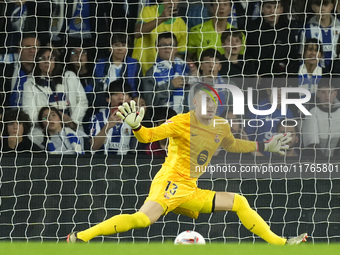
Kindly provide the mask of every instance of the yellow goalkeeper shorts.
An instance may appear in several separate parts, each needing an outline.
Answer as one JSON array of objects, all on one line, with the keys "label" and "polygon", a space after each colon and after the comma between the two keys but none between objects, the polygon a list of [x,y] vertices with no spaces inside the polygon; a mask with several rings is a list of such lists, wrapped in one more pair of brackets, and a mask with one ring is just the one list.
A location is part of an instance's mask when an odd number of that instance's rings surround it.
[{"label": "yellow goalkeeper shorts", "polygon": [[163,207],[164,211],[164,215],[171,211],[175,213],[182,214],[188,216],[192,218],[197,219],[199,213],[211,213],[213,208],[213,201],[216,193],[215,191],[199,189],[195,183],[191,181],[185,180],[180,180],[175,181],[171,180],[173,178],[168,179],[163,177],[154,179],[151,185],[149,195],[145,201],[154,201],[158,203]]}]

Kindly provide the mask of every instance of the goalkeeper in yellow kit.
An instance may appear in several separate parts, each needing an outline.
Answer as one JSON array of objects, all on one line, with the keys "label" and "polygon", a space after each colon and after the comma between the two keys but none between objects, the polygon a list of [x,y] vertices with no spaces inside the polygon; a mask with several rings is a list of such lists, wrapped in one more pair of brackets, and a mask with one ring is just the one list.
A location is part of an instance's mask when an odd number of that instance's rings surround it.
[{"label": "goalkeeper in yellow kit", "polygon": [[[66,240],[71,243],[82,241],[86,242],[99,235],[108,235],[125,232],[131,229],[145,228],[157,221],[159,217],[171,211],[177,213],[186,215],[196,219],[200,213],[210,213],[220,211],[232,211],[236,213],[245,227],[269,243],[278,245],[295,244],[305,241],[307,237],[307,233],[288,239],[282,238],[273,233],[263,219],[249,205],[245,197],[238,194],[227,192],[217,192],[209,190],[198,189],[196,182],[201,173],[196,171],[196,166],[204,167],[208,165],[212,156],[218,147],[222,146],[226,151],[238,153],[246,153],[254,151],[266,151],[284,154],[284,150],[289,148],[287,144],[290,140],[290,134],[282,134],[274,136],[268,143],[264,143],[235,139],[231,132],[229,124],[219,125],[214,125],[214,120],[222,118],[215,116],[217,106],[210,93],[206,93],[206,86],[199,84],[195,86],[193,102],[195,106],[195,110],[185,114],[179,114],[158,127],[152,128],[146,128],[140,125],[144,115],[143,107],[138,114],[136,110],[135,102],[125,103],[119,107],[120,112],[116,114],[132,127],[135,136],[141,143],[148,143],[169,138],[168,157],[152,182],[149,195],[139,211],[133,214],[125,214],[117,215],[99,224],[84,231],[70,233]],[[206,98],[206,114],[202,115],[202,96]]]}]

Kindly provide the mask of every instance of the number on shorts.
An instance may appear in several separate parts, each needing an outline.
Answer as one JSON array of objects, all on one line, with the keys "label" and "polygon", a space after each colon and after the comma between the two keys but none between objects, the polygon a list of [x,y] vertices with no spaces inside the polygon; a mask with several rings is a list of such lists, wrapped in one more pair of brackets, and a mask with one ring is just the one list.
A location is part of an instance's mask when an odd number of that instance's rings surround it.
[{"label": "number on shorts", "polygon": [[[168,183],[166,187],[165,191],[168,191],[168,189],[171,195],[175,195],[176,191],[177,191],[178,187],[174,182],[173,184],[171,181],[167,181]],[[174,186],[169,190],[169,188],[170,188],[171,184],[172,183],[172,186]]]}]

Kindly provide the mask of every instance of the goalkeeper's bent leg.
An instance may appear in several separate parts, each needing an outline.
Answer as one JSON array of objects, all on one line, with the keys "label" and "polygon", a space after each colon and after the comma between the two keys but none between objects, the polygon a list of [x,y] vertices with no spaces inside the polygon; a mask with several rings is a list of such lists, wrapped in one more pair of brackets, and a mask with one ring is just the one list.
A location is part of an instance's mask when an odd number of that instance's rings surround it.
[{"label": "goalkeeper's bent leg", "polygon": [[237,213],[238,216],[245,227],[253,233],[259,236],[266,241],[271,244],[280,245],[285,245],[287,240],[284,238],[278,236],[270,230],[270,227],[266,223],[259,215],[258,213],[251,208],[246,198],[240,195],[235,194],[233,206],[232,211]]},{"label": "goalkeeper's bent leg", "polygon": [[148,216],[142,212],[138,212],[133,214],[125,214],[117,215],[95,226],[83,231],[77,233],[77,238],[78,238],[86,242],[97,236],[102,235],[109,235],[129,231],[127,230],[133,229],[144,228],[150,226],[151,222]]}]

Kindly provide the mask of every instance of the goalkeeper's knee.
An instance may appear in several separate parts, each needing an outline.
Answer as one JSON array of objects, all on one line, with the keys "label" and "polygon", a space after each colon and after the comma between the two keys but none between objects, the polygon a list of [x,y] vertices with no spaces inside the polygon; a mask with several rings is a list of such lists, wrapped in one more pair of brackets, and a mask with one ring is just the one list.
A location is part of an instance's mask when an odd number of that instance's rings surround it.
[{"label": "goalkeeper's knee", "polygon": [[144,228],[150,226],[151,224],[150,220],[148,216],[142,212],[138,212],[131,215],[134,219],[135,224],[134,228],[138,229],[140,228]]},{"label": "goalkeeper's knee", "polygon": [[244,196],[237,194],[235,194],[234,201],[232,209],[232,211],[237,213],[240,212],[247,210],[252,210],[247,200]]}]

